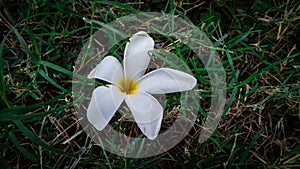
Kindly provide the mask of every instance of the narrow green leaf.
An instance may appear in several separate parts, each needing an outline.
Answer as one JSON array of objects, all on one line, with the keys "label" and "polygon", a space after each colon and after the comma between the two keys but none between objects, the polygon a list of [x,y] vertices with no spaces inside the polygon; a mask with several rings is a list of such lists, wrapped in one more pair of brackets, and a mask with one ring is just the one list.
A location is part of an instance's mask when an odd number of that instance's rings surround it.
[{"label": "narrow green leaf", "polygon": [[[228,50],[226,50],[226,55],[228,59],[229,63],[232,73],[236,75],[236,71],[234,67],[233,60]],[[238,77],[236,76],[234,76],[234,79],[237,84],[238,82]]]},{"label": "narrow green leaf", "polygon": [[2,97],[5,92],[5,86],[3,74],[3,65],[2,61],[3,53],[3,49],[4,43],[6,39],[6,36],[1,43],[0,46],[0,94]]},{"label": "narrow green leaf", "polygon": [[81,74],[76,74],[71,71],[68,70],[62,67],[46,61],[41,60],[40,63],[41,64],[55,70],[70,76],[75,76],[73,77],[79,78],[83,80],[87,80],[89,81],[92,79],[89,79],[85,76],[79,75]]},{"label": "narrow green leaf", "polygon": [[92,20],[85,17],[84,16],[83,20],[86,21],[86,22],[91,24],[94,23],[101,26],[102,27],[106,28],[111,31],[117,34],[123,38],[124,40],[127,36],[127,35],[111,26],[108,24],[101,22],[97,20]]},{"label": "narrow green leaf", "polygon": [[49,62],[41,60],[40,63],[41,64],[53,69],[63,73],[67,75],[68,75],[72,76],[73,74],[73,72],[63,68],[59,66]]},{"label": "narrow green leaf", "polygon": [[240,34],[237,36],[228,41],[227,44],[229,44],[228,46],[228,50],[229,49],[235,46],[242,41],[252,33],[257,32],[259,31],[252,31],[252,27],[250,30],[244,33]]},{"label": "narrow green leaf", "polygon": [[14,144],[25,157],[34,163],[38,163],[38,161],[36,157],[34,157],[34,155],[29,152],[20,144],[12,132],[11,134],[10,132],[9,137]]},{"label": "narrow green leaf", "polygon": [[272,63],[267,65],[267,66],[257,72],[252,74],[247,78],[243,81],[241,82],[236,86],[232,87],[232,88],[244,86],[246,84],[257,78],[263,74],[267,72],[272,69],[275,69],[276,66],[284,62],[285,61],[290,59],[290,60],[299,55],[300,55],[300,53],[296,53],[296,54],[290,56]]},{"label": "narrow green leaf", "polygon": [[25,42],[21,35],[19,33],[17,29],[13,27],[12,28],[13,32],[14,32],[17,37],[17,38],[20,43],[22,47],[21,50],[22,48],[23,52],[29,55],[30,55],[31,61],[35,64],[37,63],[37,59],[33,54],[31,50],[30,50],[28,46]]},{"label": "narrow green leaf", "polygon": [[51,84],[64,92],[68,91],[67,90],[63,88],[63,87],[58,84],[47,75],[43,70],[39,70],[39,74],[43,77]]},{"label": "narrow green leaf", "polygon": [[6,85],[4,81],[3,62],[2,64],[3,50],[4,43],[7,37],[8,36],[5,36],[0,45],[0,109],[5,108],[9,108],[10,106],[9,102],[6,97]]},{"label": "narrow green leaf", "polygon": [[18,119],[18,116],[31,111],[36,110],[36,109],[50,104],[58,100],[59,99],[64,98],[67,93],[70,93],[70,90],[66,91],[68,92],[62,93],[63,94],[57,96],[52,99],[48,100],[44,102],[31,105],[29,105],[25,107],[20,106],[16,107],[9,108],[3,109],[1,110],[0,115],[0,121],[8,121]]},{"label": "narrow green leaf", "polygon": [[225,115],[233,103],[233,102],[235,99],[238,89],[239,88],[234,88],[230,97],[227,103],[226,103],[222,117]]},{"label": "narrow green leaf", "polygon": [[264,130],[261,130],[259,131],[255,134],[253,138],[249,144],[246,150],[242,155],[241,158],[240,163],[243,164],[247,158],[250,151],[254,145],[256,141],[259,137],[263,131]]},{"label": "narrow green leaf", "polygon": [[17,120],[15,121],[14,122],[23,133],[23,134],[35,143],[44,148],[47,150],[48,150],[55,153],[63,154],[69,156],[72,154],[65,152],[62,150],[54,148],[51,146],[47,144],[40,138],[34,133],[27,128],[20,120]]},{"label": "narrow green leaf", "polygon": [[26,30],[30,36],[32,41],[31,40],[33,47],[34,45],[35,52],[37,56],[40,56],[40,50],[37,43],[36,39],[36,35],[33,33],[32,33],[31,29],[27,24],[26,26]]}]

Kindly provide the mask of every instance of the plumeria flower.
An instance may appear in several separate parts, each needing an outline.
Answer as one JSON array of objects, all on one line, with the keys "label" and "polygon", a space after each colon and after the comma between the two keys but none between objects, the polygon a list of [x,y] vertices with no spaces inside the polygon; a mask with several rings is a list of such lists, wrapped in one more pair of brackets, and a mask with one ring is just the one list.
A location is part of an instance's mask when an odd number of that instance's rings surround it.
[{"label": "plumeria flower", "polygon": [[145,75],[144,74],[149,64],[151,57],[148,53],[154,49],[154,40],[145,32],[142,31],[135,34],[129,39],[130,41],[126,44],[123,62],[123,66],[114,56],[107,56],[92,70],[88,76],[88,78],[96,78],[110,83],[110,85],[97,87],[93,92],[91,100],[87,110],[87,117],[89,121],[96,129],[100,131],[104,129],[120,106],[123,101],[127,104],[135,121],[142,132],[148,139],[153,140],[156,138],[159,132],[163,115],[163,109],[160,103],[150,94],[163,94],[191,90],[196,84],[196,80],[192,75],[176,70],[168,68],[161,68],[150,72]]}]

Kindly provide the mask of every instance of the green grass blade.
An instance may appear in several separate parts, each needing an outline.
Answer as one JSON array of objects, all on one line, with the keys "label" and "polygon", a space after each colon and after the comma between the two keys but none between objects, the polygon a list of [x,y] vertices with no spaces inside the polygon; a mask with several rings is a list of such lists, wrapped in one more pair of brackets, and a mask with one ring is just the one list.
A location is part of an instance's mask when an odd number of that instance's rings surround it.
[{"label": "green grass blade", "polygon": [[36,109],[50,104],[58,100],[59,99],[64,98],[67,93],[70,93],[70,90],[65,93],[61,93],[63,94],[57,96],[52,99],[48,100],[44,102],[31,105],[29,105],[25,107],[20,106],[18,107],[14,107],[10,108],[2,109],[0,113],[0,121],[9,121],[13,120],[18,119],[18,116],[31,111],[36,110]]},{"label": "green grass blade", "polygon": [[72,154],[65,152],[62,150],[55,148],[54,148],[51,146],[47,144],[40,138],[34,133],[27,128],[20,120],[18,120],[14,121],[14,122],[26,137],[27,137],[35,143],[42,147],[51,152],[57,153],[69,156]]},{"label": "green grass blade", "polygon": [[83,80],[86,80],[91,81],[91,79],[89,79],[85,76],[79,75],[81,74],[76,74],[71,71],[68,70],[62,67],[52,63],[45,61],[41,60],[40,63],[40,64],[48,67],[55,70],[70,76],[75,76],[73,77],[79,78]]},{"label": "green grass blade", "polygon": [[234,88],[230,97],[227,103],[226,103],[222,117],[227,113],[229,109],[232,105],[236,97],[237,91],[238,93],[238,88]]},{"label": "green grass blade", "polygon": [[10,106],[9,102],[6,97],[6,85],[4,81],[3,62],[2,64],[3,54],[3,49],[4,43],[7,37],[5,37],[1,43],[0,46],[0,107],[1,105],[0,109],[5,108],[9,108]]},{"label": "green grass blade", "polygon": [[53,69],[60,72],[65,74],[68,75],[72,76],[73,74],[73,72],[68,70],[64,68],[49,62],[41,60],[40,63],[41,64]]},{"label": "green grass blade", "polygon": [[9,137],[14,144],[24,156],[34,163],[38,163],[38,161],[36,157],[25,149],[18,141],[12,132],[11,134],[10,132]]},{"label": "green grass blade", "polygon": [[260,136],[263,131],[264,130],[261,130],[259,131],[255,134],[253,138],[249,144],[245,152],[241,155],[241,159],[240,162],[241,164],[245,163],[246,160],[250,151],[253,147],[256,141]]},{"label": "green grass blade", "polygon": [[43,70],[39,70],[39,74],[44,78],[51,84],[59,89],[64,92],[68,91],[67,90],[63,88],[63,87],[58,84],[47,75]]}]

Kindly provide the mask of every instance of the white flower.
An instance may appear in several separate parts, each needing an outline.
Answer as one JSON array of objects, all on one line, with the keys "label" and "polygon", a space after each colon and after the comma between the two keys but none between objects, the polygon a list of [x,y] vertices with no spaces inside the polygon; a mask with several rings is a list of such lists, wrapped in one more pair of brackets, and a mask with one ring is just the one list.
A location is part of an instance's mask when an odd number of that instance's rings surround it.
[{"label": "white flower", "polygon": [[161,94],[191,90],[196,84],[196,79],[192,76],[186,73],[176,70],[168,68],[161,68],[144,75],[150,61],[150,57],[148,53],[154,49],[154,40],[146,33],[141,31],[135,34],[130,38],[130,42],[126,44],[123,65],[113,56],[107,56],[92,70],[88,76],[88,78],[96,78],[111,83],[110,85],[97,87],[93,92],[92,97],[87,112],[87,117],[90,123],[98,130],[103,130],[119,107],[124,100],[129,108],[136,122],[140,129],[148,139],[154,140],[157,136],[160,129],[163,113],[163,109],[160,103],[150,94]]}]

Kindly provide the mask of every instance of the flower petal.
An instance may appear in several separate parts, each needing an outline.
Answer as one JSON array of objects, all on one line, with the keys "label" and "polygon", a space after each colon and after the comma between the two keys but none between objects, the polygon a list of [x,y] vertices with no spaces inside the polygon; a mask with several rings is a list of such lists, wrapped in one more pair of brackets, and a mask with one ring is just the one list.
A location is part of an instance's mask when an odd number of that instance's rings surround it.
[{"label": "flower petal", "polygon": [[117,110],[122,102],[123,102],[125,95],[121,93],[117,87],[113,85],[109,85],[108,87],[101,86],[96,88],[93,92],[91,100],[87,110],[87,117],[90,123],[98,130],[103,130],[108,123],[110,121],[114,114]]},{"label": "flower petal", "polygon": [[127,43],[127,44],[125,48],[124,59],[124,64],[123,62],[124,68],[124,73],[126,77],[137,79],[141,77],[145,72],[149,64],[150,60],[149,51],[152,51],[154,48],[154,43],[153,39],[145,32],[141,31],[132,36],[129,40],[131,41]]},{"label": "flower petal", "polygon": [[125,77],[131,78],[136,80],[143,76],[149,64],[150,60],[149,54],[148,53],[144,51],[141,51],[134,54],[129,57],[125,57],[124,60],[124,73]]},{"label": "flower petal", "polygon": [[89,73],[88,78],[95,78],[103,80],[111,83],[117,85],[118,81],[124,77],[123,73],[123,69],[121,64],[120,63],[115,57],[111,56],[107,56]]},{"label": "flower petal", "polygon": [[163,116],[162,114],[160,117],[153,121],[148,123],[137,123],[138,126],[145,136],[147,136],[148,139],[153,140],[157,137],[158,134],[160,129]]},{"label": "flower petal", "polygon": [[191,75],[180,71],[168,68],[161,68],[153,71],[147,74],[141,78],[139,82],[139,86],[138,90],[146,92],[152,94],[163,94],[168,93],[185,91],[190,90],[195,87],[195,86],[197,82],[195,78]]},{"label": "flower petal", "polygon": [[129,39],[131,41],[126,44],[124,55],[126,57],[130,56],[137,52],[144,51],[148,52],[149,50],[153,50],[154,48],[154,41],[147,33],[143,31],[140,31],[136,33]]},{"label": "flower petal", "polygon": [[163,109],[159,102],[152,96],[150,94],[142,92],[138,92],[132,95],[128,95],[125,97],[125,101],[131,111],[132,114],[136,122],[141,130],[147,137],[148,138],[153,140],[157,137],[161,124],[163,113]]}]

